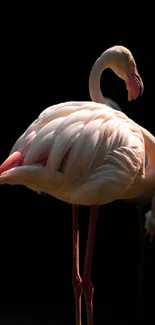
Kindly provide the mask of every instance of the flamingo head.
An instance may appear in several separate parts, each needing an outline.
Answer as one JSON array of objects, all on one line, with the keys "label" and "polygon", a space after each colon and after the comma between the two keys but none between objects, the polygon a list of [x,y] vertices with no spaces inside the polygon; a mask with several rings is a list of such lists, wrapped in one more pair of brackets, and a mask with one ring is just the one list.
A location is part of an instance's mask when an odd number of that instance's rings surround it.
[{"label": "flamingo head", "polygon": [[113,70],[115,74],[125,81],[126,84],[126,88],[128,92],[128,101],[134,100],[143,94],[144,88],[143,82],[138,72],[136,64],[132,54],[128,49],[122,46],[115,46],[111,48],[111,54],[113,55],[108,56],[111,58],[110,63],[110,68]]}]

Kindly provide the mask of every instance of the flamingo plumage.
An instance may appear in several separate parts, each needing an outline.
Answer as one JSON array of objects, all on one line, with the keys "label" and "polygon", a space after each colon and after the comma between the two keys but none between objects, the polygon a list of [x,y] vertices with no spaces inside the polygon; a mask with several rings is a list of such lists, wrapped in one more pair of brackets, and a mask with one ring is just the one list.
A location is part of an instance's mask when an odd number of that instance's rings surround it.
[{"label": "flamingo plumage", "polygon": [[[46,108],[28,128],[15,143],[8,157],[0,167],[0,184],[21,184],[35,191],[46,193],[73,205],[73,276],[72,280],[74,289],[76,316],[76,325],[81,325],[81,295],[84,291],[88,325],[93,325],[93,306],[92,302],[94,289],[91,280],[91,268],[96,224],[99,206],[120,199],[127,199],[134,198],[154,188],[155,184],[155,139],[152,134],[127,117],[124,113],[109,107],[101,93],[100,84],[100,78],[104,69],[111,68],[115,74],[124,80],[127,88],[129,101],[134,100],[142,94],[144,87],[134,59],[130,51],[122,46],[114,46],[104,52],[94,65],[91,71],[89,79],[89,88],[92,101],[70,102],[62,103]],[[91,207],[87,244],[83,277],[80,276],[79,267],[79,244],[78,211],[79,205],[87,205]],[[145,168],[145,155],[147,151],[148,164]]]}]

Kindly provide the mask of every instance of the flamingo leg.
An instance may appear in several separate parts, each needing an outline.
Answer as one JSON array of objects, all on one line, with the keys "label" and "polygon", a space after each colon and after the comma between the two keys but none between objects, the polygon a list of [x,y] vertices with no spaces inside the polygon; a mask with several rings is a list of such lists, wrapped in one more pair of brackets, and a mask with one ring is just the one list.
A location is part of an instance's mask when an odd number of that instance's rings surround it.
[{"label": "flamingo leg", "polygon": [[79,265],[79,234],[78,215],[78,205],[74,205],[72,206],[73,224],[73,264],[72,279],[72,283],[74,291],[75,304],[76,320],[76,325],[81,325],[81,305],[82,285],[82,280],[80,276]]},{"label": "flamingo leg", "polygon": [[98,207],[96,206],[92,206],[91,208],[89,224],[88,234],[86,251],[84,267],[84,271],[82,281],[82,285],[84,293],[86,309],[87,319],[87,325],[93,325],[93,297],[94,289],[93,285],[91,281],[91,269],[93,254],[94,240],[95,238],[96,224],[98,213]]}]

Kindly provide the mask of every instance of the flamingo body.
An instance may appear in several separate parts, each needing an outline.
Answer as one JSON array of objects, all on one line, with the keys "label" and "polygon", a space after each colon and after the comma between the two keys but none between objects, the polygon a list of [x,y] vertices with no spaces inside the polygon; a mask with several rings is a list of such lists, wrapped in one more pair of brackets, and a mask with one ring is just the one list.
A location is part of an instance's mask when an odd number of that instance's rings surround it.
[{"label": "flamingo body", "polygon": [[[111,108],[106,105],[92,102],[68,102],[52,106],[43,111],[33,123],[19,139],[12,148],[10,157],[7,161],[7,169],[10,158],[11,160],[8,171],[5,171],[4,165],[1,166],[1,173],[0,182],[12,184],[22,184],[34,190],[44,192],[64,201],[74,204],[87,205],[99,205],[110,202],[121,197],[125,193],[127,189],[134,186],[144,175],[144,168],[145,164],[144,159],[144,142],[142,134],[140,130],[126,115]],[[12,154],[16,158],[12,160]]]}]

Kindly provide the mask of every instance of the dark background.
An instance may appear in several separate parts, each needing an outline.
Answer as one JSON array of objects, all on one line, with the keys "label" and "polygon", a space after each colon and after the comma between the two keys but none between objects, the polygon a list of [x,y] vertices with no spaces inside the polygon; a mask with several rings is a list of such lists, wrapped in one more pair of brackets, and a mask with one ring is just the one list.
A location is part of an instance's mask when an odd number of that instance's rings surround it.
[{"label": "dark background", "polygon": [[[1,152],[1,162],[6,158],[12,146],[16,140],[39,114],[45,108],[56,103],[72,100],[89,100],[88,77],[93,63],[104,50],[111,46],[120,44],[127,47],[132,51],[145,86],[145,91],[142,97],[131,103],[127,102],[127,95],[124,82],[116,77],[110,70],[105,71],[101,83],[104,95],[114,99],[128,116],[155,134],[154,117],[154,53],[151,47],[152,33],[151,18],[146,24],[143,13],[132,12],[125,16],[116,16],[115,9],[111,15],[99,12],[89,12],[81,6],[68,6],[57,3],[56,10],[48,2],[41,4],[35,1],[33,6],[13,7],[8,7],[1,12],[5,18],[1,33],[1,101],[1,126],[0,130]],[[1,263],[0,276],[0,323],[11,324],[17,321],[21,324],[75,324],[74,309],[74,299],[72,289],[72,229],[71,206],[47,195],[40,195],[21,186],[6,186],[0,186],[1,208],[1,214],[0,259]],[[147,237],[143,238],[145,260],[143,269],[144,273],[143,289],[140,312],[137,316],[138,269],[140,260],[139,215],[136,207],[137,203],[118,201],[101,207],[97,227],[92,274],[92,279],[95,287],[94,302],[94,316],[97,324],[110,324],[117,321],[122,324],[143,319],[149,321],[153,315],[153,309],[155,282],[154,278],[155,266],[155,240],[151,246]],[[81,273],[82,269],[86,242],[89,208],[83,206],[80,210],[80,233]],[[150,208],[148,203],[143,210],[143,223],[145,212]],[[124,1],[124,6],[128,7],[128,3]]]}]

